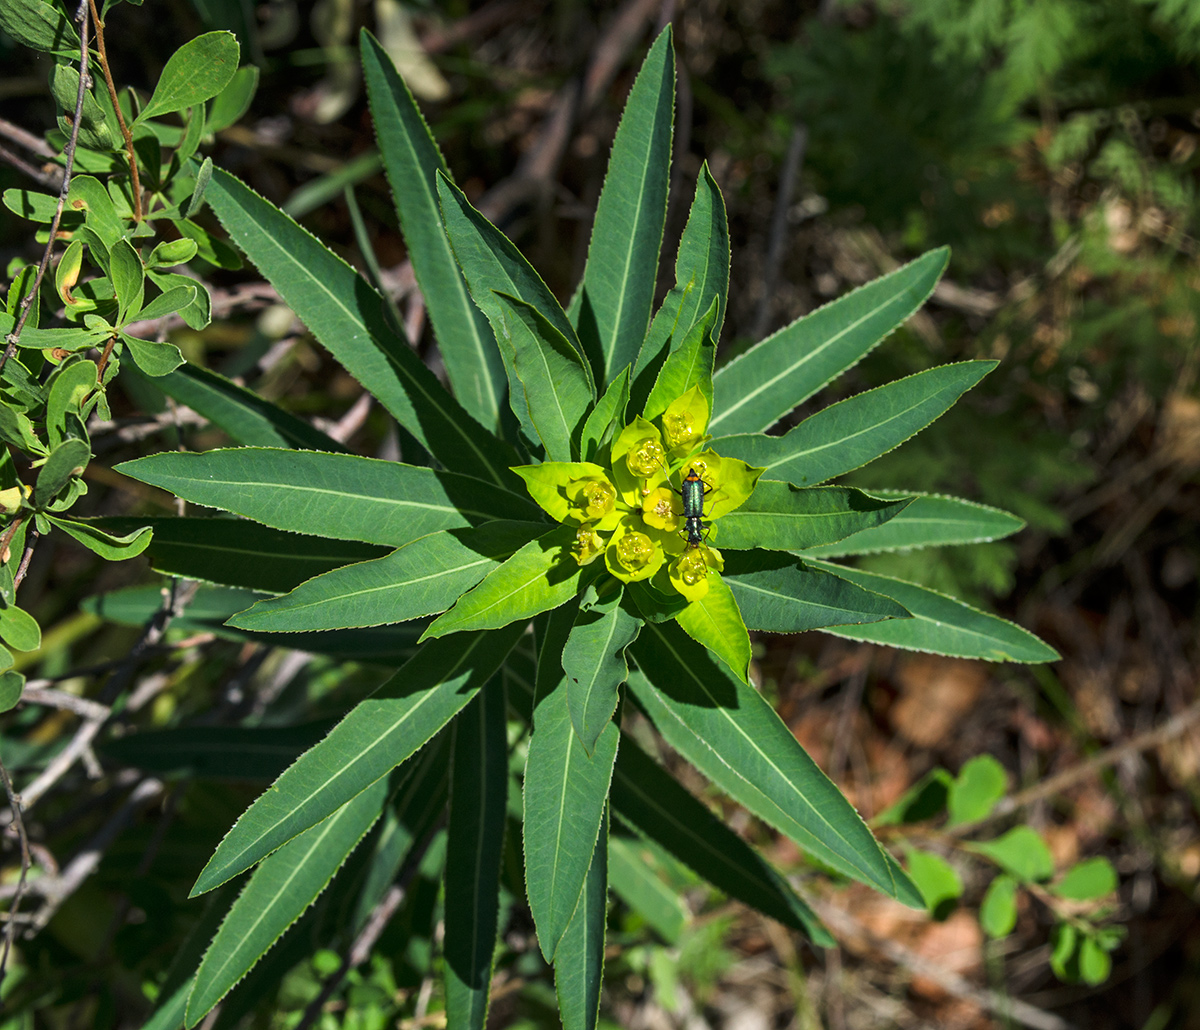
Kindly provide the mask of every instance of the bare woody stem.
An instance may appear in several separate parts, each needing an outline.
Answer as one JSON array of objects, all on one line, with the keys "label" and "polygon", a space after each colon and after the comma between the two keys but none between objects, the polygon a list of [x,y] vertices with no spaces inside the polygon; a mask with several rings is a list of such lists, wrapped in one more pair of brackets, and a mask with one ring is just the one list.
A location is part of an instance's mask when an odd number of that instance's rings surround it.
[{"label": "bare woody stem", "polygon": [[107,58],[104,34],[104,23],[101,19],[95,0],[88,0],[92,14],[100,63],[113,107],[124,139],[128,161],[131,173],[131,188],[133,199],[133,217],[135,222],[142,222],[143,212],[139,173],[131,132],[124,119],[120,106],[116,89]]}]

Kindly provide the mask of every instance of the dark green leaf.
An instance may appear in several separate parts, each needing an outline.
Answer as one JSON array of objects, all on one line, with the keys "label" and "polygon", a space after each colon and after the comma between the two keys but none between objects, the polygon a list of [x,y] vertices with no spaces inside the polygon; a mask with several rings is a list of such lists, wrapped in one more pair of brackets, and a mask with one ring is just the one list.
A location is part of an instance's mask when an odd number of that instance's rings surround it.
[{"label": "dark green leaf", "polygon": [[825,630],[839,636],[959,657],[980,658],[995,661],[1044,662],[1058,660],[1058,653],[1031,633],[1012,623],[988,614],[938,592],[886,576],[819,562],[819,566],[864,588],[892,598],[911,612],[913,619]]},{"label": "dark green leaf", "polygon": [[728,794],[825,863],[910,905],[924,907],[918,891],[889,859],[847,799],[810,758],[758,691],[740,681],[671,623],[647,625],[631,649],[641,672],[630,676],[629,687],[669,744]]},{"label": "dark green leaf", "polygon": [[463,527],[500,518],[536,521],[541,510],[514,494],[488,489],[472,478],[401,463],[342,454],[262,448],[237,448],[197,453],[161,453],[118,465],[117,470],[197,503],[232,511],[279,529],[398,546],[437,530]]},{"label": "dark green leaf", "polygon": [[630,614],[622,604],[623,594],[619,590],[605,599],[580,610],[561,653],[561,666],[566,678],[565,689],[570,720],[587,753],[592,754],[597,738],[611,719],[616,708],[619,688],[629,673],[624,649],[635,639],[642,625],[641,620]]},{"label": "dark green leaf", "polygon": [[52,4],[37,0],[6,0],[0,7],[0,27],[16,42],[37,51],[79,57],[79,41],[77,33],[66,17]]},{"label": "dark green leaf", "polygon": [[635,362],[650,321],[668,196],[673,125],[675,72],[672,37],[669,25],[654,42],[632,87],[618,128],[597,209],[578,301],[577,326],[598,385],[605,387],[622,368]]},{"label": "dark green leaf", "polygon": [[383,47],[364,29],[361,35],[361,56],[380,150],[410,257],[454,392],[467,409],[479,413],[481,422],[489,429],[496,430],[505,389],[504,366],[484,314],[472,302],[444,231],[436,190],[436,172],[448,173],[445,163],[412,96]]},{"label": "dark green leaf", "polygon": [[599,1024],[599,1007],[603,976],[606,924],[608,869],[608,819],[604,818],[600,827],[593,856],[576,909],[559,943],[554,962],[556,989],[563,1030],[596,1030]]},{"label": "dark green leaf", "polygon": [[74,476],[80,475],[90,460],[91,454],[88,444],[79,439],[68,439],[53,449],[38,473],[33,494],[33,503],[39,508],[44,508],[50,504]]},{"label": "dark green leaf", "polygon": [[486,1022],[493,957],[496,945],[500,870],[505,828],[508,773],[504,683],[497,675],[455,719],[453,731],[453,761],[445,884],[445,931],[444,942],[447,1024],[469,1030],[482,1030]]},{"label": "dark green leaf", "polygon": [[622,741],[613,776],[612,801],[616,815],[728,895],[751,906],[791,928],[803,932],[818,946],[833,947],[833,940],[806,903],[799,898],[783,876],[678,783],[625,735]]},{"label": "dark green leaf", "polygon": [[[210,133],[216,133],[235,124],[247,111],[257,87],[260,73],[257,67],[251,65],[237,69],[226,86],[212,100],[206,121],[206,130]],[[194,198],[188,214],[194,213],[198,208],[198,202]]]},{"label": "dark green leaf", "polygon": [[120,337],[131,358],[141,371],[152,377],[160,377],[172,372],[185,362],[179,348],[172,344],[155,342],[134,337],[122,332]]},{"label": "dark green leaf", "polygon": [[720,369],[714,377],[715,406],[709,430],[714,436],[761,432],[859,360],[924,304],[947,265],[949,251],[941,247],[788,325]]},{"label": "dark green leaf", "polygon": [[593,407],[584,424],[580,446],[580,456],[583,461],[595,461],[603,447],[609,443],[613,434],[622,427],[629,398],[629,371],[623,368]]},{"label": "dark green leaf", "polygon": [[739,508],[721,517],[716,524],[713,542],[723,549],[763,548],[773,550],[799,550],[837,541],[862,530],[887,522],[907,506],[912,498],[880,499],[852,488],[834,487],[799,488],[778,481],[760,481],[747,501]]},{"label": "dark green leaf", "polygon": [[698,386],[711,413],[713,400],[712,389],[712,374],[715,351],[715,340],[713,329],[718,312],[718,300],[714,298],[709,307],[686,333],[682,340],[668,355],[656,379],[645,406],[644,417],[649,420],[659,417],[672,402],[694,386]]},{"label": "dark green leaf", "polygon": [[170,56],[160,75],[152,97],[141,111],[135,123],[143,123],[149,119],[164,114],[180,111],[215,97],[225,89],[236,72],[240,51],[237,40],[232,32],[216,31],[203,34],[188,41]]},{"label": "dark green leaf", "polygon": [[192,896],[204,893],[248,868],[292,838],[322,820],[419,749],[464,706],[495,671],[525,628],[520,625],[500,631],[429,643],[372,696],[355,706],[328,736],[294,763],[239,819],[205,867],[192,890]]},{"label": "dark green leaf", "polygon": [[860,394],[822,409],[782,436],[769,436],[758,433],[715,438],[712,447],[723,455],[739,458],[752,466],[765,468],[764,479],[789,481],[799,486],[814,486],[866,464],[903,443],[938,418],[997,365],[997,361],[971,361],[937,367]]},{"label": "dark green leaf", "polygon": [[305,582],[284,597],[265,599],[229,621],[235,627],[263,632],[306,631],[391,624],[445,611],[463,594],[522,546],[545,531],[545,524],[493,522],[476,529],[443,531],[426,535],[382,557],[329,571]]},{"label": "dark green leaf", "polygon": [[123,560],[134,557],[143,552],[151,541],[151,531],[148,527],[137,529],[123,536],[112,535],[89,523],[47,515],[50,522],[80,543],[105,559],[111,561]]},{"label": "dark green leaf", "polygon": [[283,299],[343,366],[372,392],[409,432],[445,465],[501,486],[512,482],[508,467],[519,463],[515,452],[494,438],[449,395],[404,339],[399,339],[388,325],[383,299],[353,269],[283,213],[229,174],[216,170],[208,192],[209,202],[231,235],[278,290]]},{"label": "dark green leaf", "polygon": [[886,619],[908,617],[908,611],[891,599],[859,587],[824,570],[811,567],[791,555],[757,549],[729,553],[722,577],[732,591],[747,627],[753,630],[781,633],[795,633],[831,625],[876,622]]}]

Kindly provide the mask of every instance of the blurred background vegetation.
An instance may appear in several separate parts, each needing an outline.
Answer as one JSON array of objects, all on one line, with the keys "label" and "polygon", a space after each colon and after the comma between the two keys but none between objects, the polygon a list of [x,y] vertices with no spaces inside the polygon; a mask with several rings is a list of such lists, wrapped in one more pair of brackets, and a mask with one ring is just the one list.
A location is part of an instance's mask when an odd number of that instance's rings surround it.
[{"label": "blurred background vegetation", "polygon": [[[1011,1026],[977,995],[926,975],[922,961],[969,978],[997,996],[1019,995],[1056,1026],[1169,1028],[1200,1022],[1200,746],[1196,707],[1200,398],[1197,393],[1200,4],[1190,0],[945,0],[799,3],[776,0],[473,2],[175,0],[109,11],[108,48],[118,82],[148,88],[172,49],[204,29],[232,28],[262,79],[249,112],[212,142],[213,156],[361,267],[367,238],[412,329],[422,317],[378,161],[354,48],[362,24],[380,36],[417,94],[458,181],[566,296],[581,270],[608,147],[634,68],[658,23],[674,20],[680,73],[675,182],[666,239],[677,240],[700,162],[708,160],[730,210],[733,286],[720,360],[827,300],[938,244],[953,245],[951,269],[926,309],[843,381],[854,392],[951,359],[997,357],[1001,367],[929,430],[852,478],[856,485],[946,491],[1016,511],[1030,524],[1015,540],[935,554],[879,556],[871,567],[925,583],[1017,619],[1057,646],[1065,659],[1051,668],[992,667],[858,646],[813,634],[757,642],[760,679],[791,727],[869,818],[937,764],[955,770],[980,752],[998,757],[1060,864],[1099,853],[1122,874],[1117,916],[1130,930],[1104,986],[1062,985],[1051,976],[1047,914],[1031,899],[1008,939],[985,943],[976,914],[981,887],[964,868],[968,902],[935,923],[846,890],[823,891],[853,922],[834,928],[845,947],[817,955],[756,915],[708,895],[660,858],[663,877],[694,913],[689,924],[652,926],[621,903],[613,907],[604,1013],[621,1027]],[[184,900],[197,870],[262,783],[224,782],[217,767],[183,772],[120,752],[118,731],[187,725],[281,727],[341,709],[387,675],[381,666],[307,657],[220,630],[201,616],[178,619],[137,668],[144,697],[120,716],[94,769],[78,766],[39,806],[30,824],[47,862],[66,863],[112,827],[97,870],[51,910],[5,985],[13,1027],[139,1027],[164,972],[204,907]],[[360,453],[394,455],[405,446],[250,270],[211,267],[216,319],[207,331],[171,330],[188,358],[234,376],[297,413],[333,424]],[[102,568],[80,549],[45,543],[37,552],[22,597],[49,632],[23,668],[72,692],[97,696],[92,668],[127,654],[158,591],[114,628],[80,599],[156,578],[142,562]],[[401,914],[316,1020],[322,1026],[436,1025],[422,963],[436,933],[437,884],[416,876]],[[214,447],[224,440],[139,380],[125,375],[112,395],[117,424],[94,432],[93,514],[163,513],[162,498],[100,467],[163,446]],[[284,984],[254,1025],[295,1027],[344,948],[309,917],[265,963]],[[555,1026],[546,970],[526,946],[531,927],[518,908],[507,926],[493,1026]],[[28,704],[4,717],[3,759],[21,786],[73,737],[80,716]],[[10,40],[0,38],[0,117],[38,134],[55,123],[43,65]],[[0,210],[4,264],[37,254],[30,225]],[[726,816],[788,868],[800,857],[737,811]],[[166,784],[149,806],[126,804],[137,765]],[[0,163],[0,188],[33,186],[17,169]],[[235,992],[215,1024],[232,1027],[241,1016]],[[17,869],[9,854],[0,886],[10,897]],[[917,841],[954,857],[954,841]],[[1037,785],[1064,771],[1055,791],[1037,794]]]}]

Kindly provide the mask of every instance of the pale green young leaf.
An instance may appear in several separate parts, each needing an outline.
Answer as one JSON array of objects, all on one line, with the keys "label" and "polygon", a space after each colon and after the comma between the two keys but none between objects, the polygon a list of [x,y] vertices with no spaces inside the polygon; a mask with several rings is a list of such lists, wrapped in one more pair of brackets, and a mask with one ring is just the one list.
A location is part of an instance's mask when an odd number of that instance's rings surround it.
[{"label": "pale green young leaf", "polygon": [[520,299],[497,293],[499,308],[498,343],[509,351],[526,407],[528,418],[544,448],[548,461],[569,461],[575,456],[585,414],[595,398],[589,370],[574,346],[535,308]]},{"label": "pale green young leaf", "polygon": [[566,694],[566,681],[559,658],[574,619],[574,604],[552,613],[538,661],[536,702],[524,781],[524,846],[526,890],[543,957],[551,961],[580,899],[604,814],[619,737],[615,722],[606,723],[590,756],[572,726]]},{"label": "pale green young leaf", "polygon": [[430,625],[421,639],[438,637],[466,630],[497,628],[557,608],[576,594],[582,571],[568,551],[575,538],[575,530],[561,525],[522,547]]},{"label": "pale green young leaf", "polygon": [[788,325],[719,369],[714,377],[715,405],[710,430],[714,435],[731,435],[764,431],[847,368],[855,364],[924,304],[947,265],[949,250],[941,247]]},{"label": "pale green young leaf", "polygon": [[796,633],[827,626],[877,622],[887,619],[910,617],[908,611],[892,599],[857,586],[822,569],[812,567],[787,554],[756,549],[728,553],[722,577],[731,590],[747,627],[753,630],[780,633]]},{"label": "pale green young leaf", "polygon": [[1001,874],[993,878],[986,891],[980,906],[979,918],[981,927],[988,936],[994,939],[999,939],[1008,935],[1015,927],[1018,915],[1016,902],[1017,890],[1017,882],[1008,874]]},{"label": "pale green young leaf", "polygon": [[200,965],[187,1003],[186,1026],[194,1026],[231,990],[314,901],[380,815],[393,786],[383,776],[323,820],[289,841],[263,861],[227,914]]},{"label": "pale green young leaf", "polygon": [[850,803],[807,754],[767,702],[670,622],[646,625],[632,649],[641,674],[630,674],[629,687],[667,742],[721,789],[819,859],[841,872],[916,907],[924,907],[919,892],[888,857]]},{"label": "pale green young leaf", "polygon": [[630,397],[629,372],[627,368],[620,371],[593,407],[584,424],[580,444],[581,460],[589,462],[595,461],[602,448],[611,441],[612,435],[622,427]]},{"label": "pale green young leaf", "polygon": [[808,905],[798,897],[785,878],[637,746],[627,735],[623,736],[614,772],[611,795],[613,808],[619,819],[651,840],[729,896],[739,900],[788,927],[804,932],[817,946],[833,947],[833,940]]},{"label": "pale green young leaf", "polygon": [[1050,890],[1059,897],[1079,901],[1091,901],[1105,896],[1115,891],[1118,885],[1118,879],[1116,871],[1109,860],[1100,855],[1080,862],[1068,870],[1059,882],[1051,886]]},{"label": "pale green young leaf", "polygon": [[215,31],[202,34],[188,41],[170,56],[160,75],[152,97],[142,109],[134,124],[137,125],[157,116],[180,111],[215,97],[225,88],[236,73],[240,52],[236,36],[229,31]]},{"label": "pale green young leaf", "polygon": [[226,432],[235,442],[248,446],[271,447],[286,447],[333,452],[346,451],[345,446],[304,421],[242,386],[213,371],[196,365],[187,364],[159,379],[153,384],[164,393],[195,411]]},{"label": "pale green young leaf", "polygon": [[805,557],[836,557],[885,551],[983,542],[1000,539],[1019,531],[1025,524],[1023,520],[1003,510],[954,497],[890,490],[872,490],[872,496],[889,499],[913,497],[913,501],[888,522],[852,534],[834,543],[803,549]]},{"label": "pale green young leaf", "polygon": [[262,632],[289,632],[323,630],[391,624],[445,611],[511,554],[546,530],[545,523],[491,522],[478,528],[434,532],[404,545],[386,556],[343,566],[307,580],[284,596],[265,599],[229,620],[229,626]]},{"label": "pale green young leaf", "polygon": [[661,878],[646,846],[641,842],[618,836],[610,836],[608,844],[609,876],[612,889],[630,908],[641,916],[666,944],[675,945],[689,919],[689,914],[678,892]]},{"label": "pale green young leaf", "polygon": [[935,918],[944,918],[963,892],[963,884],[956,870],[942,857],[933,853],[910,848],[907,851],[907,872],[922,894],[926,907]]},{"label": "pale green young leaf", "polygon": [[713,330],[718,312],[718,301],[716,297],[686,333],[681,343],[670,352],[661,368],[645,404],[644,417],[648,420],[653,420],[666,411],[671,403],[694,386],[698,386],[711,414],[713,401],[712,384],[712,373],[715,351],[715,338]]},{"label": "pale green young leaf", "polygon": [[380,151],[413,267],[454,393],[468,410],[479,413],[481,422],[493,432],[497,427],[506,384],[503,364],[488,323],[479,308],[472,302],[444,230],[436,190],[436,172],[448,173],[445,162],[412,96],[385,49],[365,28],[360,37],[362,62]]},{"label": "pale green young leaf", "polygon": [[773,550],[800,550],[840,540],[853,533],[885,523],[905,508],[912,498],[880,499],[852,488],[832,487],[798,488],[779,481],[760,481],[747,501],[739,508],[721,517],[716,524],[713,540],[723,549],[763,548]]},{"label": "pale green young leaf", "polygon": [[751,654],[751,648],[746,626],[733,593],[720,575],[714,572],[708,576],[709,587],[704,596],[688,604],[676,617],[676,621],[687,634],[719,658],[744,682],[748,682],[748,671]]},{"label": "pale green young leaf", "polygon": [[208,201],[229,233],[323,345],[428,450],[446,466],[503,487],[509,483],[508,467],[519,463],[513,450],[492,436],[449,395],[404,339],[398,338],[387,322],[383,298],[352,268],[281,211],[232,176],[217,169],[208,190]]},{"label": "pale green young leaf", "polygon": [[520,626],[428,643],[372,695],[354,707],[322,741],[299,758],[243,814],[223,840],[199,876],[190,896],[201,894],[239,874],[306,829],[316,824],[413,754],[449,721],[495,672],[525,628]]},{"label": "pale green young leaf", "polygon": [[470,1030],[482,1030],[486,1023],[490,981],[496,944],[501,862],[505,829],[508,780],[505,693],[502,677],[494,677],[458,715],[453,723],[453,753],[445,885],[444,945],[447,1025]]},{"label": "pale green young leaf", "polygon": [[653,319],[634,366],[633,383],[634,410],[641,410],[668,352],[679,346],[685,334],[715,299],[718,309],[710,334],[714,341],[718,339],[723,322],[729,279],[730,256],[728,228],[724,201],[706,161],[701,169],[687,223],[680,239],[675,265],[675,282]]},{"label": "pale green young leaf", "polygon": [[286,593],[305,581],[339,567],[383,556],[385,547],[353,541],[340,541],[273,529],[245,519],[154,516],[124,516],[103,518],[83,523],[114,534],[129,533],[144,526],[154,532],[145,551],[154,569],[165,574],[272,593]]},{"label": "pale green young leaf", "polygon": [[672,34],[668,25],[654,42],[632,87],[618,127],[598,204],[578,301],[577,324],[584,352],[592,364],[597,383],[605,387],[620,369],[635,362],[650,321],[669,190],[674,106],[675,73]]},{"label": "pale green young leaf", "polygon": [[561,653],[561,666],[566,678],[565,687],[570,720],[587,753],[592,753],[597,738],[611,719],[616,708],[619,686],[627,679],[628,671],[625,649],[636,637],[642,625],[641,620],[630,614],[622,605],[623,593],[619,591],[580,610]]},{"label": "pale green young leaf", "polygon": [[782,436],[769,436],[758,433],[716,438],[711,445],[721,454],[739,458],[756,467],[764,467],[764,479],[787,481],[799,486],[812,486],[849,472],[892,450],[933,422],[999,363],[995,361],[970,361],[936,367],[857,395],[822,409]]},{"label": "pale green young leaf", "polygon": [[134,557],[143,552],[151,542],[152,532],[148,527],[140,528],[121,536],[112,535],[92,524],[72,519],[56,517],[47,513],[45,517],[55,526],[95,553],[110,561],[123,560]]},{"label": "pale green young leaf", "polygon": [[127,352],[140,371],[151,377],[158,377],[168,374],[184,364],[184,359],[179,348],[172,344],[141,339],[122,332],[118,334]]},{"label": "pale green young leaf", "polygon": [[815,563],[852,583],[892,598],[907,609],[914,618],[859,626],[828,628],[822,630],[838,636],[915,650],[966,658],[1033,663],[1059,660],[1059,654],[1032,633],[1012,623],[979,610],[939,592],[891,577],[823,562]]},{"label": "pale green young leaf", "polygon": [[483,489],[477,479],[423,467],[344,454],[265,448],[231,448],[198,453],[162,452],[116,466],[122,473],[167,490],[194,503],[231,511],[278,529],[319,534],[335,538],[398,546],[437,530],[459,528],[497,519],[538,520],[541,512],[531,502],[504,491]]},{"label": "pale green young leaf", "polygon": [[995,758],[989,755],[979,755],[967,762],[951,784],[947,796],[948,826],[971,822],[987,817],[1004,794],[1007,787],[1007,775],[1003,767]]},{"label": "pale green young leaf", "polygon": [[563,1030],[596,1030],[599,1024],[599,1007],[603,977],[607,904],[608,866],[608,821],[607,816],[602,822],[582,892],[574,913],[559,943],[554,962],[556,990]]},{"label": "pale green young leaf", "polygon": [[1003,869],[1022,882],[1035,882],[1049,879],[1054,873],[1053,858],[1043,838],[1029,826],[1020,825],[1015,827],[994,840],[967,844],[969,849],[988,857]]}]

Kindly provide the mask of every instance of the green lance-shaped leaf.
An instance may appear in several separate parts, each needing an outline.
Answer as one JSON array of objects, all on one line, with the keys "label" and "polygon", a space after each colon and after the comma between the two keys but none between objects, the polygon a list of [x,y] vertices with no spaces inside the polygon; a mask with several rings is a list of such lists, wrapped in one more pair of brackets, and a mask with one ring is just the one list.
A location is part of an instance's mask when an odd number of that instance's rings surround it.
[{"label": "green lance-shaped leaf", "polygon": [[298,224],[231,175],[217,169],[207,192],[207,199],[229,233],[323,345],[428,450],[448,467],[499,485],[508,483],[507,467],[519,463],[511,449],[493,437],[449,395],[404,339],[398,338],[387,322],[383,299],[359,274]]},{"label": "green lance-shaped leaf", "polygon": [[320,743],[300,757],[239,819],[201,872],[191,896],[206,892],[245,870],[301,832],[316,824],[413,754],[452,718],[494,673],[525,628],[517,626],[494,633],[484,633],[428,644],[370,697],[356,705]]},{"label": "green lance-shaped leaf", "polygon": [[107,560],[114,561],[135,557],[144,551],[151,542],[152,532],[148,527],[139,528],[125,535],[117,536],[106,532],[93,524],[82,521],[57,517],[47,514],[46,518],[55,526],[89,549]]},{"label": "green lance-shaped leaf", "polygon": [[645,405],[644,416],[649,421],[664,413],[671,403],[693,387],[698,386],[710,413],[713,405],[712,374],[715,352],[715,337],[713,329],[718,312],[718,303],[715,297],[709,307],[686,333],[684,339],[667,357],[659,373]]},{"label": "green lance-shaped leaf", "polygon": [[86,417],[86,412],[82,410],[86,399],[98,389],[99,376],[96,363],[89,360],[80,360],[60,368],[49,382],[49,394],[46,407],[45,418],[50,447],[55,447],[67,438],[67,413]]},{"label": "green lance-shaped leaf", "polygon": [[714,573],[709,576],[709,588],[703,597],[689,603],[676,617],[679,626],[694,640],[700,643],[718,657],[744,682],[748,682],[748,670],[751,657],[751,648],[746,625],[733,594],[720,575]]},{"label": "green lance-shaped leaf", "polygon": [[39,649],[42,640],[40,626],[34,617],[24,610],[13,605],[0,608],[0,637],[9,647],[19,651],[32,651]]},{"label": "green lance-shaped leaf", "polygon": [[10,0],[0,6],[0,27],[15,41],[37,51],[79,57],[79,39],[73,26],[65,15],[53,5],[42,0]]},{"label": "green lance-shaped leaf", "polygon": [[723,577],[736,600],[747,627],[752,630],[780,633],[796,633],[827,626],[878,622],[886,619],[909,618],[907,610],[892,599],[865,589],[829,573],[799,561],[792,555],[762,550],[732,552],[727,556]]},{"label": "green lance-shaped leaf", "polygon": [[590,756],[572,727],[566,693],[566,679],[559,659],[575,617],[573,604],[552,613],[540,651],[537,678],[537,695],[524,782],[524,843],[526,890],[543,956],[550,962],[577,906],[592,859],[605,808],[619,736],[615,723],[606,723]]},{"label": "green lance-shaped leaf", "polygon": [[445,932],[444,943],[447,1025],[482,1030],[486,1023],[489,988],[497,935],[499,880],[504,838],[508,781],[504,681],[496,676],[456,718],[453,730],[453,764],[445,884]]},{"label": "green lance-shaped leaf", "polygon": [[139,320],[148,320],[157,319],[195,305],[198,294],[198,287],[182,285],[173,287],[160,293],[138,311],[135,317]]},{"label": "green lance-shaped leaf", "polygon": [[643,623],[622,606],[623,593],[619,590],[614,594],[580,610],[561,653],[561,665],[566,678],[566,695],[570,720],[587,753],[591,754],[599,735],[610,721],[616,708],[619,686],[627,679],[628,671],[625,649],[636,637]]},{"label": "green lance-shaped leaf", "polygon": [[216,372],[189,363],[156,380],[154,385],[169,396],[200,414],[222,429],[236,442],[245,446],[285,447],[336,452],[346,452],[344,445],[297,417]]},{"label": "green lance-shaped leaf", "polygon": [[385,169],[413,267],[454,392],[465,408],[479,414],[481,423],[495,432],[506,386],[504,367],[486,319],[470,298],[461,271],[445,236],[436,190],[436,172],[448,173],[445,162],[408,88],[383,47],[364,29],[361,34],[361,55],[374,124]]},{"label": "green lance-shaped leaf", "polygon": [[315,900],[376,820],[386,804],[393,785],[383,776],[322,821],[289,841],[263,861],[229,911],[200,964],[187,1004],[186,1026],[194,1026],[227,994]]},{"label": "green lance-shaped leaf", "polygon": [[583,278],[571,312],[598,383],[605,386],[619,370],[636,360],[650,321],[668,197],[673,126],[675,71],[671,30],[669,26],[661,32],[648,53],[631,90],[618,127],[597,209]]},{"label": "green lance-shaped leaf", "polygon": [[743,683],[680,630],[666,623],[647,625],[631,649],[641,672],[631,674],[628,686],[668,743],[722,790],[820,860],[845,874],[915,907],[924,907],[919,893],[880,846],[848,800],[810,758],[772,708],[754,688]]},{"label": "green lance-shaped leaf", "polygon": [[536,428],[532,423],[505,330],[505,308],[500,296],[515,297],[536,309],[567,342],[570,350],[579,353],[579,343],[573,327],[558,302],[540,276],[510,240],[471,205],[461,190],[439,172],[437,186],[445,231],[472,298],[490,323],[508,376],[510,406],[530,438],[537,439]]},{"label": "green lance-shaped leaf", "polygon": [[97,749],[104,758],[157,775],[185,774],[198,779],[271,782],[303,752],[317,743],[333,725],[329,719],[316,722],[284,727],[256,726],[189,726],[138,732],[103,740]]},{"label": "green lance-shaped leaf", "polygon": [[937,367],[860,394],[824,408],[781,437],[751,434],[714,439],[712,447],[723,455],[740,458],[753,466],[765,468],[764,479],[783,480],[802,486],[816,485],[866,464],[904,442],[934,421],[999,363],[994,361],[969,361]]},{"label": "green lance-shaped leaf", "polygon": [[411,465],[344,454],[265,448],[235,448],[196,453],[160,453],[116,466],[126,475],[165,489],[192,502],[231,511],[278,529],[398,546],[438,530],[464,527],[498,518],[537,520],[541,511],[513,493],[485,489],[473,478]]},{"label": "green lance-shaped leaf", "polygon": [[385,547],[352,541],[340,541],[273,529],[252,521],[227,518],[121,516],[76,523],[119,534],[145,527],[154,532],[146,550],[153,568],[165,574],[273,593],[285,593],[307,580],[339,567],[385,555]]},{"label": "green lance-shaped leaf", "polygon": [[680,345],[684,336],[715,300],[719,307],[710,334],[714,341],[718,339],[723,322],[729,279],[730,250],[725,205],[706,161],[702,166],[687,223],[681,237],[675,263],[676,280],[653,319],[634,366],[633,389],[634,411],[641,410],[667,353]]},{"label": "green lance-shaped leaf", "polygon": [[160,115],[180,111],[215,97],[226,87],[237,71],[240,50],[235,34],[227,31],[215,31],[203,34],[189,41],[172,54],[164,67],[152,96],[137,118],[135,126]]},{"label": "green lance-shaped leaf", "polygon": [[609,876],[611,889],[634,911],[669,945],[675,945],[688,921],[690,915],[677,889],[663,880],[659,873],[659,864],[654,861],[652,851],[642,842],[615,835],[609,837]]},{"label": "green lance-shaped leaf", "polygon": [[599,1006],[603,975],[607,903],[608,869],[608,819],[606,814],[599,831],[593,856],[576,909],[559,943],[554,962],[556,990],[563,1030],[596,1030],[599,1024]]},{"label": "green lance-shaped leaf", "polygon": [[859,360],[923,305],[946,267],[949,251],[941,247],[786,326],[720,369],[714,377],[715,408],[710,433],[721,435],[761,432]]},{"label": "green lance-shaped leaf", "polygon": [[861,626],[825,628],[825,632],[852,639],[964,658],[1035,663],[1059,660],[1059,654],[1032,633],[1008,621],[986,613],[939,592],[891,577],[819,561],[819,566],[864,588],[890,597],[908,609],[913,618]]},{"label": "green lance-shaped leaf", "polygon": [[852,488],[832,487],[800,488],[778,481],[759,481],[749,499],[738,509],[722,516],[717,523],[714,541],[723,549],[764,548],[774,550],[798,550],[840,540],[854,533],[886,522],[905,508],[912,498],[880,499]]},{"label": "green lance-shaped leaf", "polygon": [[434,621],[425,632],[423,639],[469,630],[500,627],[557,608],[576,595],[583,570],[567,551],[575,539],[575,531],[571,527],[560,526],[525,545],[458,600],[454,607]]},{"label": "green lance-shaped leaf", "polygon": [[500,310],[500,347],[510,349],[514,369],[519,381],[529,419],[550,460],[570,461],[576,452],[582,423],[589,407],[595,398],[590,372],[577,350],[537,309],[515,297],[497,294]]},{"label": "green lance-shaped leaf", "polygon": [[91,458],[90,448],[84,441],[76,439],[68,439],[53,449],[38,473],[33,492],[33,502],[36,507],[43,508],[49,505],[75,475],[81,474]]},{"label": "green lance-shaped leaf", "polygon": [[294,632],[392,624],[444,611],[516,550],[545,531],[545,523],[492,522],[477,529],[442,531],[426,535],[380,558],[348,565],[314,577],[282,597],[266,599],[228,621],[234,627],[262,632]]},{"label": "green lance-shaped leaf", "polygon": [[789,927],[801,931],[819,946],[833,947],[833,940],[813,912],[776,870],[624,734],[614,772],[612,788],[612,804],[617,818],[660,846],[720,890]]},{"label": "green lance-shaped leaf", "polygon": [[622,427],[630,397],[629,386],[629,371],[626,367],[620,371],[593,407],[584,424],[580,444],[580,454],[583,461],[595,461],[603,447],[610,442],[612,435]]},{"label": "green lance-shaped leaf", "polygon": [[872,490],[873,496],[891,499],[913,497],[912,502],[886,523],[852,534],[835,543],[804,549],[803,555],[815,557],[835,557],[884,551],[984,542],[1003,538],[1019,531],[1025,524],[1023,520],[1003,510],[953,497],[888,490]]},{"label": "green lance-shaped leaf", "polygon": [[120,238],[110,248],[110,277],[118,304],[118,325],[123,325],[141,309],[144,295],[145,270],[140,257],[128,241]]}]

